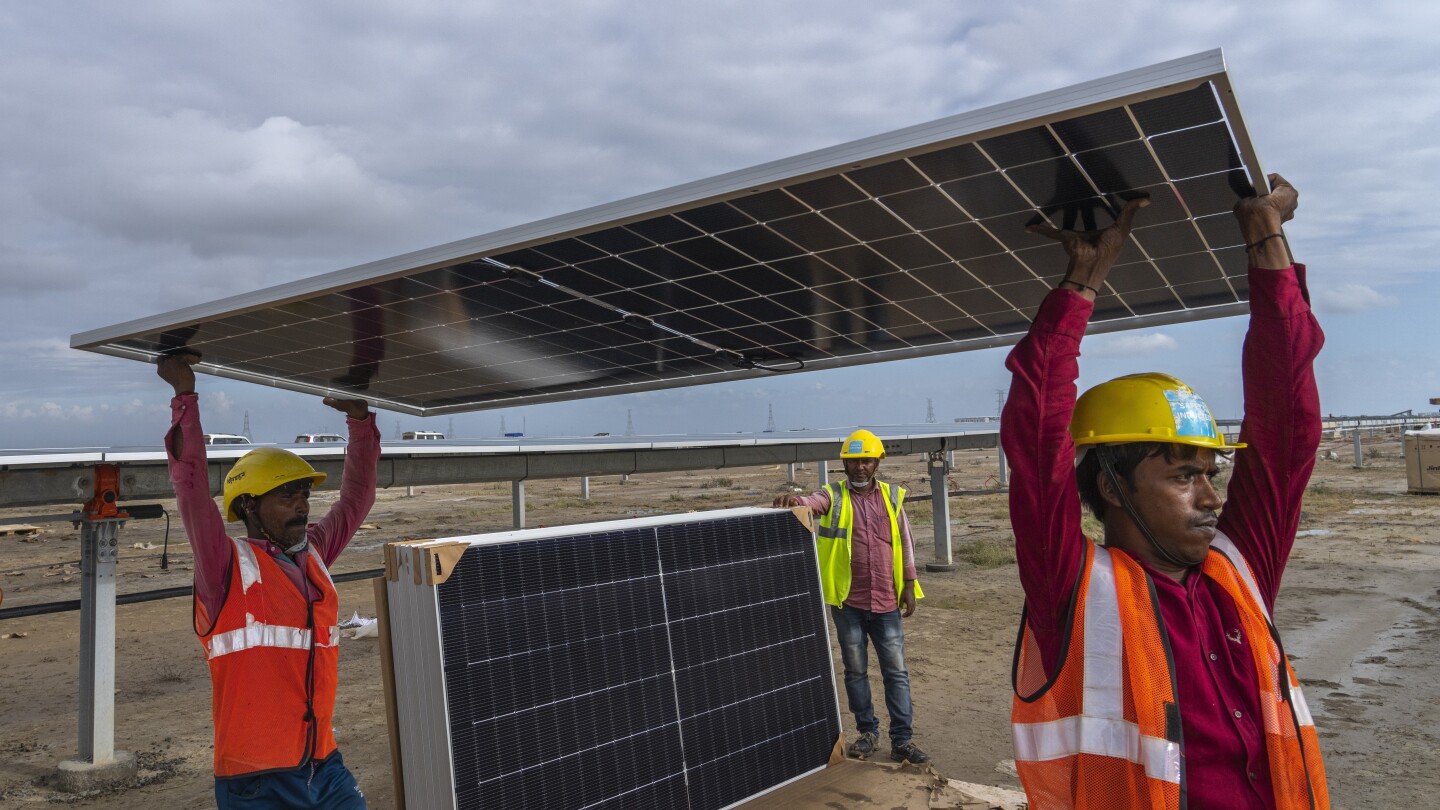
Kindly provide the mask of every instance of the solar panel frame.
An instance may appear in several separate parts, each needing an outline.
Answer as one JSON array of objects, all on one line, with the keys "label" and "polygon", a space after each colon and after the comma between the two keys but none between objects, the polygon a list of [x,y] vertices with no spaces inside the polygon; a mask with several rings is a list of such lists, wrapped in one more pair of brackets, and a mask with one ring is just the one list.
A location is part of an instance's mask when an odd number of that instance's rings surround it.
[{"label": "solar panel frame", "polygon": [[[216,349],[196,370],[304,392],[364,397],[380,407],[423,416],[763,376],[765,357],[788,370],[778,347],[800,355],[810,370],[1008,345],[1018,339],[1035,305],[1034,284],[1016,286],[1017,301],[990,286],[1058,278],[1065,265],[1063,251],[1023,231],[1024,222],[1041,210],[1056,226],[1103,227],[1117,203],[1142,191],[1123,178],[1140,176],[1152,198],[1120,263],[1159,262],[1204,253],[1212,255],[1220,280],[1180,282],[1166,296],[1103,289],[1090,332],[1114,331],[1245,313],[1244,260],[1233,223],[1227,237],[1221,216],[1248,187],[1267,190],[1219,49],[727,174],[259,291],[74,335],[72,347],[148,361],[168,345]],[[598,313],[580,332],[618,331],[621,314],[638,314],[654,336],[582,349],[585,339],[562,328],[579,306]],[[394,358],[401,349],[427,373],[396,373]],[[513,279],[486,260],[525,268]],[[222,357],[230,345],[249,347],[242,356]],[[1184,170],[1165,171],[1162,153]],[[941,319],[925,327],[916,311]],[[960,266],[948,279],[937,268]],[[462,323],[475,337],[463,344]]]},{"label": "solar panel frame", "polygon": [[[656,806],[731,807],[825,767],[842,725],[813,533],[785,511],[752,507],[387,545],[384,623],[391,648],[395,731],[406,800],[410,806]],[[598,752],[624,760],[629,769],[594,767]],[[669,791],[670,801],[648,796],[650,790]]]}]

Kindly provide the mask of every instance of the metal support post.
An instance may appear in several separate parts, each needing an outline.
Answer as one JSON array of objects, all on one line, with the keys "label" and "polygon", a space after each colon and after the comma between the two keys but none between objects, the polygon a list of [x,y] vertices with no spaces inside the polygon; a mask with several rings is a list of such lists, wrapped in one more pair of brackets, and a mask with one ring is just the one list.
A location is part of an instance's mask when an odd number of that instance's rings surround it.
[{"label": "metal support post", "polygon": [[949,482],[948,477],[951,468],[947,461],[947,454],[944,450],[929,453],[928,469],[930,473],[934,542],[934,561],[926,564],[926,570],[934,572],[952,571],[956,569],[952,553],[950,513],[948,499]]},{"label": "metal support post", "polygon": [[95,468],[94,495],[74,517],[82,537],[81,584],[78,758],[59,763],[58,783],[69,792],[97,789],[127,780],[137,773],[134,755],[114,748],[114,732],[116,592],[115,579],[119,530],[130,516],[119,508],[119,469],[111,464]]},{"label": "metal support post", "polygon": [[112,761],[114,753],[114,696],[115,664],[116,568],[118,533],[125,520],[115,518],[87,519],[81,521],[81,601],[79,758],[90,762],[99,763]]},{"label": "metal support post", "polygon": [[589,500],[590,496],[590,484],[588,476],[582,476],[580,479],[580,497],[584,500]]},{"label": "metal support post", "polygon": [[519,479],[512,482],[512,505],[513,525],[514,529],[523,529],[526,525],[525,502],[525,483],[523,479]]},{"label": "metal support post", "polygon": [[787,465],[787,482],[793,484],[796,482],[796,464],[792,462]]},{"label": "metal support post", "polygon": [[828,460],[820,460],[818,463],[818,474],[819,488],[823,488],[829,485]]},{"label": "metal support post", "polygon": [[1353,432],[1354,468],[1359,469],[1363,467],[1362,440],[1359,423],[1357,420],[1357,425]]},{"label": "metal support post", "polygon": [[1008,462],[1003,447],[997,444],[998,460],[998,471],[997,478],[999,486],[1004,487],[1008,487]]}]

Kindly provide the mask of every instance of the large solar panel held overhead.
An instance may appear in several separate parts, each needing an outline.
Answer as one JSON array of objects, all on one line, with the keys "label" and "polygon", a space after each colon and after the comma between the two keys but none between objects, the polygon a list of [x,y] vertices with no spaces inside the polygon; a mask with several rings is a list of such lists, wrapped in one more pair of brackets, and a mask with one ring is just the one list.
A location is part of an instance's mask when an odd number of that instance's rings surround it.
[{"label": "large solar panel held overhead", "polygon": [[829,368],[1013,344],[1066,266],[1061,247],[1024,229],[1042,218],[1059,227],[1105,227],[1125,201],[1144,194],[1151,199],[1097,302],[1092,331],[1107,331],[1238,314],[1247,310],[1246,257],[1230,208],[1265,183],[1220,53],[1216,50],[657,192],[261,291],[72,336],[73,347],[143,360],[184,346],[203,354],[200,371],[313,393],[349,393],[391,410],[428,415],[716,382],[782,371]]},{"label": "large solar panel held overhead", "polygon": [[387,546],[387,631],[391,647],[395,726],[406,807],[412,810],[439,808],[638,808],[707,810],[730,807],[825,767],[840,736],[839,710],[813,536],[790,511],[746,508]]}]

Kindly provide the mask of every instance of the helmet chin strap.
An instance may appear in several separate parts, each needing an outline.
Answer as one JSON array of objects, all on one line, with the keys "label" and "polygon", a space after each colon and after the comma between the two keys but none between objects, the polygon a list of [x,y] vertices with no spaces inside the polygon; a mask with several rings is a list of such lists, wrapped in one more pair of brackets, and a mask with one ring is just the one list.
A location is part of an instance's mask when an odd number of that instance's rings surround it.
[{"label": "helmet chin strap", "polygon": [[1106,445],[1098,445],[1093,448],[1104,471],[1124,509],[1147,540],[1158,556],[1173,565],[1183,568],[1191,567],[1195,564],[1183,560],[1161,544],[1138,514],[1121,483],[1114,466],[1111,449]]}]

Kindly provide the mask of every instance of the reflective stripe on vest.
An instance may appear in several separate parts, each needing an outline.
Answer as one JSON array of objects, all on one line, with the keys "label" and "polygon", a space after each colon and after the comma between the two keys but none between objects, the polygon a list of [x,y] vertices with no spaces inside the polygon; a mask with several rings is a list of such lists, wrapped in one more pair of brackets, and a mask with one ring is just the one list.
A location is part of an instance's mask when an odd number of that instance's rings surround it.
[{"label": "reflective stripe on vest", "polygon": [[[1068,638],[1055,674],[1047,678],[1028,626],[1023,622],[1016,650],[1012,718],[1017,768],[1033,809],[1091,807],[1153,807],[1177,810],[1185,806],[1185,764],[1179,733],[1181,707],[1174,703],[1174,663],[1167,655],[1152,655],[1156,647],[1168,648],[1151,581],[1141,565],[1123,553],[1096,546],[1086,539],[1086,557],[1079,576]],[[1264,724],[1264,737],[1271,773],[1271,787],[1277,810],[1326,810],[1329,805],[1319,741],[1297,677],[1284,656],[1252,570],[1237,546],[1220,533],[1198,572],[1220,586],[1233,600],[1249,645]]]},{"label": "reflective stripe on vest", "polygon": [[1013,723],[1017,760],[1037,762],[1087,754],[1124,759],[1141,766],[1150,778],[1179,784],[1181,771],[1181,745],[1159,737],[1143,734],[1138,724],[1125,718],[1123,699],[1125,677],[1123,647],[1124,638],[1113,561],[1106,549],[1096,549],[1085,596],[1082,700],[1083,714],[1039,723]]},{"label": "reflective stripe on vest", "polygon": [[[253,616],[247,615],[245,627],[212,635],[204,644],[208,660],[235,652],[258,647],[274,647],[307,650],[311,644],[311,631],[306,628],[267,624],[255,621]],[[251,544],[244,540],[230,537],[237,550],[237,559],[243,592],[248,593],[255,584],[262,582],[260,568]],[[330,647],[338,645],[339,631],[338,625],[328,628],[328,639],[317,642],[316,647]],[[324,566],[319,566],[332,586],[333,582]]]},{"label": "reflective stripe on vest", "polygon": [[196,600],[196,632],[205,651],[212,682],[212,715],[215,731],[214,771],[221,778],[298,767],[310,761],[325,758],[336,750],[332,726],[338,671],[338,595],[323,560],[315,553],[304,555],[299,562],[305,575],[303,581],[319,591],[315,600],[291,583],[281,563],[243,539],[231,538],[233,550],[225,598],[213,620]]},{"label": "reflective stripe on vest", "polygon": [[1273,788],[1277,809],[1329,808],[1328,792],[1317,732],[1298,678],[1278,642],[1279,637],[1248,562],[1235,544],[1222,532],[1217,532],[1210,553],[1202,564],[1204,574],[1222,586],[1237,606],[1243,632],[1248,636],[1257,679],[1266,746],[1271,764]]},{"label": "reflective stripe on vest", "polygon": [[[1246,587],[1255,606],[1268,623],[1273,624],[1267,607],[1249,566],[1239,549],[1223,532],[1217,532],[1211,548],[1223,553]],[[1289,689],[1296,721],[1301,726],[1314,726],[1314,722],[1298,679],[1293,679]],[[1277,670],[1275,680],[1277,688],[1282,675]]]},{"label": "reflective stripe on vest", "polygon": [[[819,517],[816,532],[823,593],[826,604],[838,607],[843,605],[850,591],[853,530],[853,505],[846,482],[836,482],[825,487],[831,502],[828,511]],[[897,598],[904,590],[904,553],[898,518],[907,490],[897,486],[892,489],[889,484],[875,480],[886,508],[890,528],[893,576]],[[916,600],[924,596],[917,579],[914,586]]]},{"label": "reflective stripe on vest", "polygon": [[[305,650],[311,646],[311,630],[303,628],[269,625],[257,622],[248,624],[244,627],[212,636],[207,645],[207,658],[212,659],[235,652],[258,647],[274,647]],[[316,643],[317,648],[337,646],[338,640],[338,626],[333,626],[329,629],[329,640]]]}]

